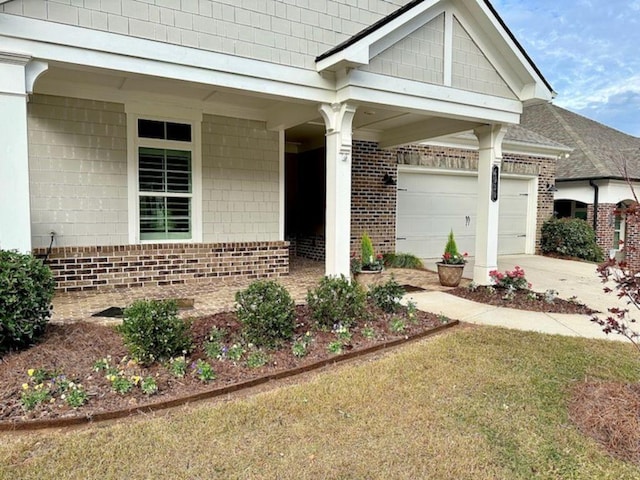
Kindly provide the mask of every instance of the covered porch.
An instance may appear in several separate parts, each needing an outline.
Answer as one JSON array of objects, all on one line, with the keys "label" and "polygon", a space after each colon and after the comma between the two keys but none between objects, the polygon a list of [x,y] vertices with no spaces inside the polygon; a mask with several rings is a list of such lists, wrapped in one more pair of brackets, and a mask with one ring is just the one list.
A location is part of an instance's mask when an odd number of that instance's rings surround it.
[{"label": "covered porch", "polygon": [[[12,46],[25,54],[1,56],[0,106],[10,113],[0,132],[0,142],[12,155],[0,167],[0,222],[13,228],[0,230],[0,246],[45,254],[50,241],[59,262],[55,274],[65,290],[87,290],[196,283],[212,276],[275,277],[286,275],[287,154],[302,156],[317,150],[323,163],[323,195],[324,275],[349,275],[352,244],[368,225],[365,220],[354,228],[353,196],[368,194],[371,185],[351,183],[355,165],[366,170],[371,158],[361,151],[390,156],[390,182],[397,175],[396,148],[465,131],[473,132],[479,144],[477,216],[474,281],[485,285],[497,263],[498,221],[502,138],[508,125],[518,123],[523,103],[551,100],[553,91],[494,12],[483,2],[413,2],[316,58],[316,71],[191,49],[187,62],[183,49],[139,38],[121,38],[105,32],[80,32],[63,25],[51,26],[47,33],[66,42],[21,42],[19,21],[5,21],[5,34],[13,37]],[[154,183],[155,167],[147,167],[159,152],[176,152],[167,171],[177,183]],[[194,266],[163,256],[173,243],[190,255]],[[382,239],[395,250],[395,221]],[[156,125],[163,131],[159,136],[146,128]],[[114,263],[103,252],[123,257]],[[298,188],[318,184],[317,176]],[[87,57],[87,49],[101,52]],[[182,133],[168,134],[170,127]]]}]

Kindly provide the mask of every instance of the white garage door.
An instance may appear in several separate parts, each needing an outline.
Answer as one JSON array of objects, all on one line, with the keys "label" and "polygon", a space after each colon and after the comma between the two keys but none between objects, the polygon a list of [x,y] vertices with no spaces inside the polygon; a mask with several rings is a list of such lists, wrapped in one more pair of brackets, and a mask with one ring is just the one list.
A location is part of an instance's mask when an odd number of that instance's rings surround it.
[{"label": "white garage door", "polygon": [[[398,175],[397,236],[396,248],[398,252],[412,253],[422,258],[432,258],[441,256],[450,230],[453,229],[459,250],[473,255],[475,240],[477,197],[477,176],[446,175],[429,173],[400,171]],[[513,178],[502,178],[500,185],[499,241],[498,254],[512,254],[527,253],[527,213],[529,209],[529,187],[531,179]]]}]

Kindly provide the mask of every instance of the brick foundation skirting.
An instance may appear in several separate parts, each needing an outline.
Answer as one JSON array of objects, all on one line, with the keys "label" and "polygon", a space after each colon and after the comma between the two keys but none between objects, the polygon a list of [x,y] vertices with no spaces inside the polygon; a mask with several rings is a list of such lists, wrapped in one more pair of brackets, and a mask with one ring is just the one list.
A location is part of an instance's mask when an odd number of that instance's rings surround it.
[{"label": "brick foundation skirting", "polygon": [[[210,243],[194,244],[155,244],[83,247],[56,247],[52,249],[47,262],[54,274],[57,291],[68,291],[101,290],[148,286],[161,286],[191,283],[218,278],[257,278],[278,277],[289,273],[289,242],[276,241],[270,242]],[[48,249],[38,248],[33,251],[34,255],[43,256]]]}]

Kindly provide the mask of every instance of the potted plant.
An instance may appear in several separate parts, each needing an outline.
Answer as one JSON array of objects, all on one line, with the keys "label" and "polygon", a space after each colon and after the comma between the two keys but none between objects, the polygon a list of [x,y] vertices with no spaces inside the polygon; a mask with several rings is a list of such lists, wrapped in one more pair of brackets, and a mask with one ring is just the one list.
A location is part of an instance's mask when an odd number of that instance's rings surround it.
[{"label": "potted plant", "polygon": [[437,262],[437,266],[439,279],[441,285],[451,287],[457,287],[461,280],[464,267],[468,253],[460,254],[457,247],[452,229],[451,229],[441,261]]},{"label": "potted plant", "polygon": [[383,256],[380,254],[376,254],[371,239],[365,231],[361,238],[361,256],[358,258],[355,254],[351,259],[351,270],[353,274],[362,273],[380,273],[383,269]]}]

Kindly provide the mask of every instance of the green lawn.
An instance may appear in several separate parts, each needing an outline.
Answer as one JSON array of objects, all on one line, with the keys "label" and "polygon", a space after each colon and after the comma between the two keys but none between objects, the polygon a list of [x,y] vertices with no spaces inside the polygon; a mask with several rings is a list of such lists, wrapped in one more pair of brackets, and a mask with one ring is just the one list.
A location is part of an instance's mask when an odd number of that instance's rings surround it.
[{"label": "green lawn", "polygon": [[66,432],[0,433],[0,478],[113,479],[152,478],[191,479],[279,478],[286,479],[549,479],[640,479],[640,468],[610,458],[593,441],[580,435],[567,418],[568,391],[573,383],[588,379],[636,381],[640,378],[639,361],[628,344],[570,338],[484,327],[459,329],[401,349],[375,359],[370,359],[301,380],[299,384],[284,386],[231,402],[204,403],[148,418],[100,424]]}]

